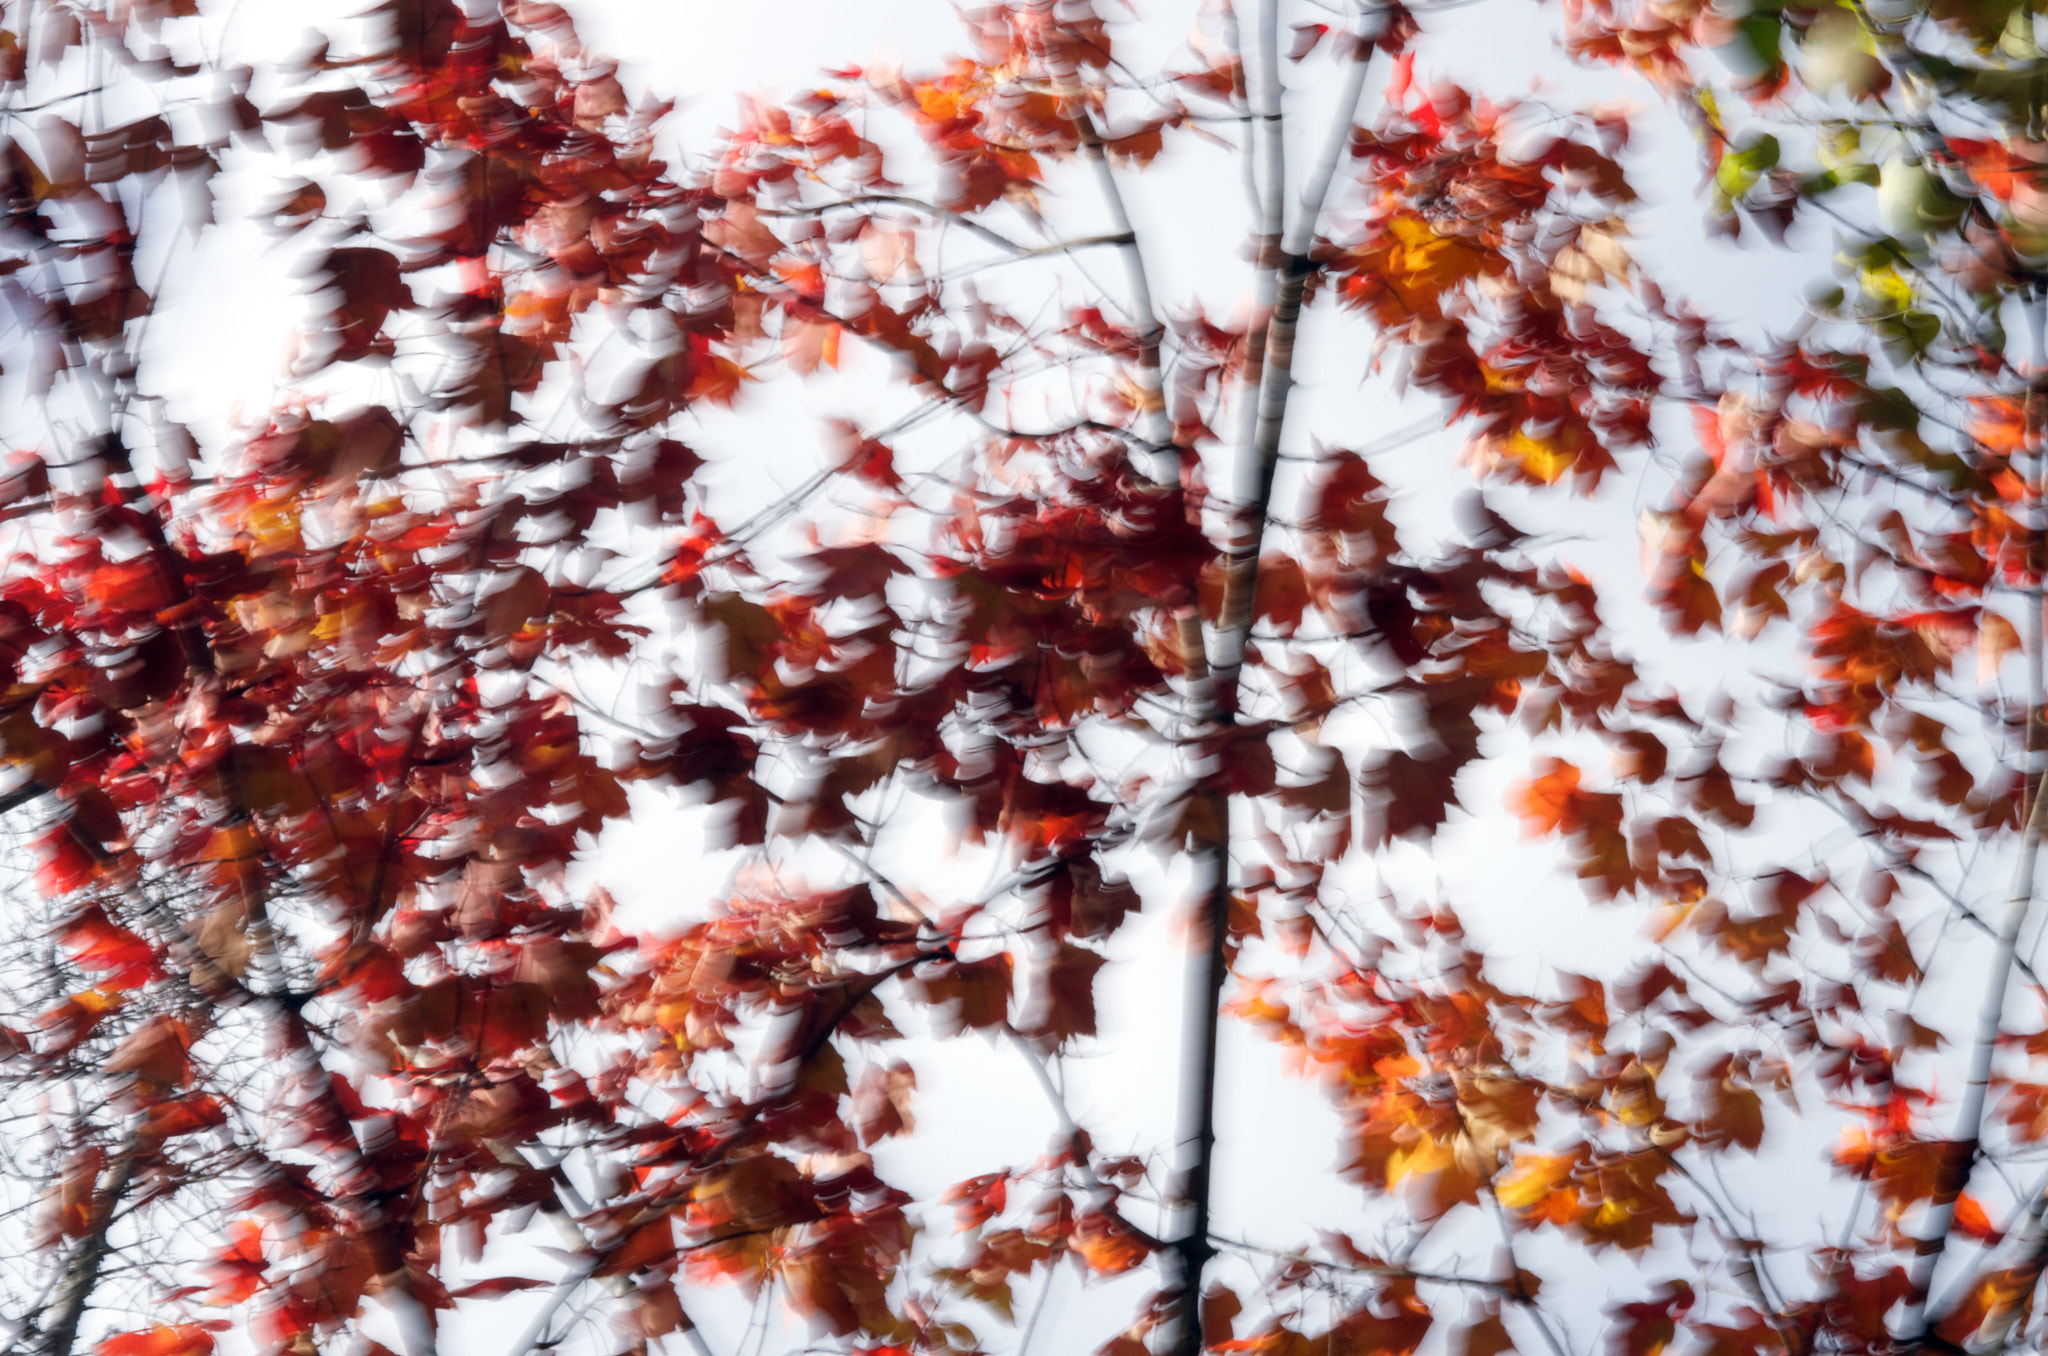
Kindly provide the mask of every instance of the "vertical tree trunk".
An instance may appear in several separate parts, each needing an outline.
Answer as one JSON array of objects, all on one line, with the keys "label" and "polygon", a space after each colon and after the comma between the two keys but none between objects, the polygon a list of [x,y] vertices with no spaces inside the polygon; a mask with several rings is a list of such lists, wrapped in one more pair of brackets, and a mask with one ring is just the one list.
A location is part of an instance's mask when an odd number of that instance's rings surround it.
[{"label": "vertical tree trunk", "polygon": [[66,1260],[63,1276],[50,1296],[46,1312],[47,1322],[29,1346],[36,1356],[72,1356],[80,1325],[89,1301],[98,1284],[104,1261],[111,1249],[108,1231],[133,1182],[140,1155],[132,1144],[115,1158],[109,1177],[94,1195],[90,1228]]},{"label": "vertical tree trunk", "polygon": [[1190,1128],[1182,1146],[1188,1162],[1183,1189],[1187,1216],[1185,1228],[1175,1244],[1178,1272],[1173,1321],[1178,1324],[1171,1350],[1177,1356],[1198,1356],[1205,1346],[1199,1314],[1201,1287],[1206,1266],[1214,1250],[1210,1241],[1220,1003],[1228,969],[1225,948],[1231,898],[1229,796],[1214,786],[1200,793],[1208,805],[1203,818],[1216,824],[1216,838],[1202,853],[1209,888],[1203,907],[1205,949],[1191,990],[1186,1068],[1183,1078]]},{"label": "vertical tree trunk", "polygon": [[[1274,278],[1272,310],[1248,341],[1248,350],[1259,354],[1257,400],[1248,444],[1240,454],[1236,511],[1227,550],[1223,600],[1207,662],[1199,675],[1192,660],[1203,649],[1183,618],[1183,658],[1189,660],[1190,717],[1199,738],[1218,740],[1235,722],[1238,680],[1254,620],[1258,567],[1293,380],[1296,337],[1319,221],[1357,115],[1375,42],[1360,31],[1339,100],[1336,123],[1302,193],[1295,222],[1281,235],[1285,169],[1276,159],[1281,152],[1276,5],[1268,0],[1262,12],[1262,123],[1269,131],[1260,247],[1261,289]],[[1202,910],[1204,953],[1192,986],[1184,1088],[1186,1129],[1182,1132],[1184,1228],[1176,1243],[1177,1267],[1168,1349],[1177,1356],[1198,1356],[1205,1347],[1199,1313],[1203,1274],[1211,1257],[1219,1009],[1228,970],[1226,950],[1232,896],[1230,796],[1224,770],[1218,767],[1197,794],[1202,804],[1195,818],[1212,836],[1197,848],[1207,880]]]},{"label": "vertical tree trunk", "polygon": [[[1936,1328],[1974,1289],[1971,1277],[1955,1287],[1946,1304],[1934,1305],[1930,1293],[1952,1229],[1957,1200],[1968,1185],[1981,1145],[1983,1118],[2010,977],[2016,961],[2018,936],[2031,911],[2036,889],[2037,866],[2048,818],[2048,769],[2041,767],[2044,719],[2048,719],[2048,646],[2044,646],[2044,573],[2048,573],[2048,430],[2044,430],[2044,397],[2048,397],[2048,280],[2038,280],[2028,313],[2033,350],[2026,427],[2027,446],[2032,454],[2031,496],[2024,640],[2027,675],[2020,858],[1998,935],[1992,974],[1980,1014],[1969,1075],[1946,1170],[1930,1208],[1921,1258],[1908,1299],[1906,1335],[1915,1346],[1936,1342]],[[1989,1349],[2000,1349],[2022,1306],[2016,1300],[1993,1319],[1996,1341]],[[2048,1254],[2048,1241],[2030,1247],[2024,1265],[2036,1278]],[[2018,1298],[2031,1293],[2031,1282]]]}]

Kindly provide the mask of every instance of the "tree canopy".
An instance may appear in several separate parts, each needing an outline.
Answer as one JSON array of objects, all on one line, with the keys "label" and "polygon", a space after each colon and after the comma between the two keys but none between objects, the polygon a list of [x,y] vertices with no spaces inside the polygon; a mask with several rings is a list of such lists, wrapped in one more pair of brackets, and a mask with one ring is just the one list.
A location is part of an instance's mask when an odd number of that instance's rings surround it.
[{"label": "tree canopy", "polygon": [[[0,948],[0,1324],[22,1356],[428,1356],[485,1342],[543,1351],[1424,1355],[2029,1351],[2048,1248],[2048,994],[2037,971],[2043,773],[2048,65],[2030,6],[1567,0],[1563,5],[1005,0],[966,9],[949,63],[833,67],[805,90],[744,98],[714,145],[674,145],[672,119],[552,4],[388,0],[257,58],[232,6],[189,0],[8,0],[0,6],[0,440],[0,804],[20,868]],[[304,312],[268,408],[224,418],[162,380],[179,298],[221,282],[222,243],[297,270]],[[1555,82],[1517,94],[1444,73],[1534,16],[1556,34]],[[1789,325],[1741,279],[1811,275]],[[656,862],[618,845],[646,824],[675,836]]]}]

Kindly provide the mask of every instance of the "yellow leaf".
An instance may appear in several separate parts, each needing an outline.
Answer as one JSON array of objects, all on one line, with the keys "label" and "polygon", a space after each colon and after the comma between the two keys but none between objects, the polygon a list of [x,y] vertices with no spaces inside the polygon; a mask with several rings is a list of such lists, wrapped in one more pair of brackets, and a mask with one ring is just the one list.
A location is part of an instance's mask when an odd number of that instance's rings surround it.
[{"label": "yellow leaf", "polygon": [[1530,1208],[1555,1189],[1569,1176],[1575,1161],[1573,1155],[1515,1155],[1511,1171],[1495,1184],[1494,1192],[1502,1207],[1519,1210]]},{"label": "yellow leaf", "polygon": [[1867,295],[1897,310],[1909,309],[1913,300],[1913,287],[1895,266],[1888,265],[1882,268],[1860,270],[1859,282]]},{"label": "yellow leaf", "polygon": [[1410,1176],[1435,1174],[1455,1164],[1455,1151],[1452,1146],[1424,1133],[1412,1146],[1396,1149],[1388,1156],[1386,1164],[1386,1180],[1390,1189],[1399,1185],[1401,1181]]},{"label": "yellow leaf", "polygon": [[1539,438],[1525,428],[1518,428],[1501,449],[1501,454],[1516,463],[1531,477],[1544,483],[1552,483],[1576,464],[1583,440],[1579,430],[1570,426],[1565,426]]},{"label": "yellow leaf", "polygon": [[299,507],[295,499],[257,501],[248,511],[246,520],[249,532],[255,543],[257,555],[272,555],[299,549]]},{"label": "yellow leaf", "polygon": [[1478,253],[1460,240],[1440,235],[1421,217],[1404,213],[1390,218],[1386,227],[1397,243],[1388,256],[1387,271],[1405,294],[1424,291],[1440,294],[1473,277],[1479,272]]}]

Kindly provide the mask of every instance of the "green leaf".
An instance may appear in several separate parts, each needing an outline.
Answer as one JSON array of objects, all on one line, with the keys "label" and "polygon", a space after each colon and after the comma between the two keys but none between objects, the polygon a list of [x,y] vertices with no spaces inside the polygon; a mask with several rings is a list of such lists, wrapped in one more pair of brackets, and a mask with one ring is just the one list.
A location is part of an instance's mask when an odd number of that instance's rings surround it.
[{"label": "green leaf", "polygon": [[1779,141],[1773,135],[1752,133],[1745,137],[1743,144],[1723,154],[1715,175],[1716,196],[1723,204],[1731,204],[1740,200],[1762,175],[1778,164],[1780,153]]},{"label": "green leaf", "polygon": [[1752,13],[1737,22],[1732,40],[1719,50],[1719,55],[1737,74],[1761,83],[1775,83],[1784,70],[1783,41],[1783,26],[1779,13],[1774,10]]},{"label": "green leaf", "polygon": [[1948,229],[1960,220],[1964,207],[1963,201],[1951,193],[1939,177],[1922,162],[1895,156],[1884,164],[1878,187],[1878,209],[1880,221],[1888,232],[1908,240],[1925,238],[1927,234]]}]

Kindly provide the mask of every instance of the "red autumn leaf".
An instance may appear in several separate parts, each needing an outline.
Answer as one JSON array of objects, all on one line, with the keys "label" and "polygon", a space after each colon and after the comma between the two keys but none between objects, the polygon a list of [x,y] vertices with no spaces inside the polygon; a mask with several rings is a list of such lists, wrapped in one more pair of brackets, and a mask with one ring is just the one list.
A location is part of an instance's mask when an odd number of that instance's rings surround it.
[{"label": "red autumn leaf", "polygon": [[93,570],[86,586],[87,594],[102,607],[152,613],[172,601],[163,583],[157,560],[153,555],[146,554],[128,560],[103,563]]},{"label": "red autumn leaf", "polygon": [[102,1340],[95,1348],[99,1356],[207,1356],[214,1348],[214,1338],[204,1327],[194,1324],[158,1325],[142,1331],[119,1333]]},{"label": "red autumn leaf", "polygon": [[1515,1351],[1515,1342],[1501,1316],[1495,1313],[1486,1316],[1463,1331],[1461,1356],[1497,1356]]},{"label": "red autumn leaf", "polygon": [[491,577],[478,591],[478,610],[486,633],[494,639],[505,639],[533,621],[547,615],[553,595],[545,579],[534,568],[517,566]]},{"label": "red autumn leaf", "polygon": [[1094,988],[1098,974],[1107,962],[1106,956],[1070,943],[1060,943],[1034,965],[1037,972],[1026,1017],[1020,1023],[1020,1029],[1045,1034],[1063,1042],[1096,1033],[1097,1017]]},{"label": "red autumn leaf", "polygon": [[450,1289],[448,1293],[453,1298],[488,1298],[547,1286],[551,1282],[523,1277],[500,1277],[485,1280]]},{"label": "red autumn leaf", "polygon": [[853,1089],[855,1125],[862,1143],[871,1145],[883,1139],[907,1133],[916,1126],[910,1103],[916,1084],[915,1072],[908,1066],[898,1062],[887,1065],[871,1065],[864,1071]]},{"label": "red autumn leaf", "polygon": [[783,357],[791,370],[801,375],[813,375],[820,367],[837,368],[839,364],[841,327],[835,323],[794,319],[785,322],[783,337]]},{"label": "red autumn leaf", "polygon": [[745,369],[728,359],[714,354],[691,352],[689,363],[689,373],[684,389],[685,399],[692,401],[706,401],[712,404],[729,406],[736,400],[742,383],[752,378]]},{"label": "red autumn leaf", "polygon": [[686,1328],[689,1324],[673,1282],[665,1277],[650,1285],[643,1284],[634,1295],[636,1303],[632,1311],[633,1325],[646,1338],[655,1339]]},{"label": "red autumn leaf", "polygon": [[979,961],[947,964],[935,968],[935,973],[918,977],[917,983],[929,1001],[943,1013],[941,1020],[957,1028],[982,1029],[1001,1023],[1008,1014],[1013,985],[1013,961],[1009,953],[1003,952]]},{"label": "red autumn leaf", "polygon": [[112,922],[98,906],[88,906],[80,912],[61,934],[62,941],[76,963],[98,975],[101,988],[117,991],[142,987],[156,974],[155,950],[140,936]]},{"label": "red autumn leaf", "polygon": [[890,446],[877,439],[859,437],[856,429],[851,425],[841,424],[840,430],[849,447],[844,464],[853,474],[882,488],[900,489],[903,482],[894,467],[894,453]]},{"label": "red autumn leaf", "polygon": [[38,1017],[36,1024],[50,1034],[52,1040],[51,1053],[69,1050],[87,1038],[108,1015],[121,1007],[121,1000],[118,994],[95,989],[75,994]]},{"label": "red autumn leaf", "polygon": [[1673,1341],[1677,1332],[1676,1320],[1690,1309],[1695,1298],[1692,1286],[1683,1280],[1664,1282],[1656,1299],[1617,1306],[1619,1320],[1612,1333],[1612,1346],[1622,1356],[1659,1356]]},{"label": "red autumn leaf", "polygon": [[203,1094],[172,1101],[155,1103],[149,1107],[137,1132],[144,1139],[165,1139],[197,1132],[226,1123],[227,1112],[215,1098]]},{"label": "red autumn leaf", "polygon": [[1205,1345],[1214,1348],[1232,1340],[1236,1318],[1243,1312],[1243,1302],[1233,1289],[1219,1285],[1213,1285],[1203,1291],[1200,1309],[1200,1322]]},{"label": "red autumn leaf", "polygon": [[1722,606],[1719,595],[1697,559],[1680,562],[1665,572],[1655,590],[1669,627],[1679,635],[1695,635],[1703,629],[1718,629],[1722,622]]},{"label": "red autumn leaf", "polygon": [[229,1247],[202,1269],[210,1285],[206,1293],[207,1302],[224,1305],[240,1304],[262,1288],[268,1265],[264,1255],[262,1226],[254,1220],[234,1220],[227,1228]]},{"label": "red autumn leaf", "polygon": [[1291,635],[1299,626],[1310,599],[1309,588],[1299,563],[1288,557],[1269,554],[1260,561],[1257,583],[1257,614],[1283,635]]},{"label": "red autumn leaf", "polygon": [[1287,52],[1287,59],[1298,62],[1306,58],[1331,31],[1330,25],[1319,23],[1293,25],[1293,37]]},{"label": "red autumn leaf", "polygon": [[945,1202],[956,1206],[956,1228],[962,1231],[978,1228],[1006,1209],[1008,1180],[1007,1174],[995,1173],[981,1176],[956,1184],[948,1189],[941,1199]]},{"label": "red autumn leaf", "polygon": [[39,836],[37,842],[40,861],[36,874],[37,889],[46,897],[59,898],[77,893],[92,883],[99,872],[99,865],[79,844],[68,830],[59,827]]},{"label": "red autumn leaf", "polygon": [[634,1229],[616,1245],[608,1249],[603,1260],[594,1274],[602,1276],[625,1274],[673,1255],[674,1239],[670,1221],[665,1216]]}]

